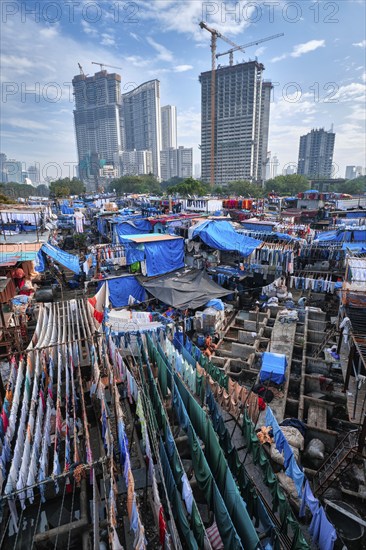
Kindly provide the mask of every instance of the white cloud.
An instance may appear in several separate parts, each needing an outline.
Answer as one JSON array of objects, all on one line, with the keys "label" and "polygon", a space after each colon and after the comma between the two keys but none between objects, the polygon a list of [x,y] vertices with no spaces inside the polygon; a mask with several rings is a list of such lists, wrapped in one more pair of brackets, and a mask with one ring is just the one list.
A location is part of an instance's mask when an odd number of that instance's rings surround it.
[{"label": "white cloud", "polygon": [[85,33],[86,34],[92,36],[98,36],[99,33],[98,32],[96,28],[91,26],[88,22],[83,19],[82,18],[81,23],[82,27]]},{"label": "white cloud", "polygon": [[141,42],[141,40],[140,36],[133,32],[131,32],[129,33],[131,37],[135,39],[137,41]]},{"label": "white cloud", "polygon": [[151,65],[151,60],[147,58],[142,58],[144,57],[133,55],[128,56],[124,57],[124,61],[128,62],[127,63],[137,67],[143,68],[144,67]]},{"label": "white cloud", "polygon": [[363,40],[357,43],[353,43],[352,45],[356,47],[366,48],[366,39]]},{"label": "white cloud", "polygon": [[5,124],[12,126],[20,128],[39,130],[47,130],[48,126],[39,122],[32,120],[21,118],[20,119],[16,118],[9,118],[5,120]]},{"label": "white cloud", "polygon": [[111,46],[115,45],[115,41],[113,37],[109,34],[105,33],[102,33],[102,37],[101,44],[107,46]]},{"label": "white cloud", "polygon": [[[228,36],[238,35],[242,33],[244,29],[250,25],[252,16],[254,19],[257,7],[255,2],[245,7],[245,16],[243,16],[243,6],[241,2],[232,3],[230,7],[224,3],[204,2],[202,3],[196,0],[186,0],[183,2],[180,0],[140,0],[139,5],[138,18],[145,20],[153,20],[155,28],[159,28],[163,32],[173,31],[184,34],[190,34],[193,39],[200,43],[207,43],[210,39],[210,33],[203,29],[200,29],[199,24],[202,20],[206,21],[209,26]],[[235,10],[236,15],[235,20],[229,13],[230,9]]]},{"label": "white cloud", "polygon": [[260,46],[262,47],[257,48],[254,53],[254,56],[257,57],[258,57],[263,54],[266,49],[266,47],[264,46]]},{"label": "white cloud", "polygon": [[147,42],[158,52],[158,56],[157,57],[159,60],[169,62],[173,61],[173,55],[171,51],[161,44],[160,44],[150,37],[147,37]]},{"label": "white cloud", "polygon": [[311,40],[305,43],[299,44],[294,46],[292,52],[283,54],[279,56],[275,57],[271,59],[272,62],[276,62],[284,59],[290,57],[296,58],[307,53],[314,51],[319,48],[325,46],[325,40]]},{"label": "white cloud", "polygon": [[201,116],[200,112],[193,109],[187,109],[182,112],[178,111],[177,121],[178,131],[179,144],[188,146],[192,146],[197,147],[200,140],[201,132]]},{"label": "white cloud", "polygon": [[58,37],[58,31],[57,27],[49,27],[40,30],[40,35],[46,38],[55,38],[57,35]]},{"label": "white cloud", "polygon": [[311,40],[306,43],[300,44],[294,47],[293,51],[290,55],[295,58],[300,56],[304,54],[325,46],[325,40]]},{"label": "white cloud", "polygon": [[194,68],[193,67],[192,65],[185,64],[181,64],[183,65],[178,65],[173,68],[174,72],[183,72],[188,71]]},{"label": "white cloud", "polygon": [[351,102],[353,103],[358,102],[364,105],[366,98],[366,85],[358,82],[353,82],[349,84],[339,87],[336,94],[332,97],[333,101],[342,102]]}]

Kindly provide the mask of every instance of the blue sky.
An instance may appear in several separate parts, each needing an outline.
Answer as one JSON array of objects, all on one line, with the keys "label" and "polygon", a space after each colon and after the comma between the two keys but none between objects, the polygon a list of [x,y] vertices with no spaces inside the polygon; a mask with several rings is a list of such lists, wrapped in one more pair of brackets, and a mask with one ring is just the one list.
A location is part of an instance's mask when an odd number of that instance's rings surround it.
[{"label": "blue sky", "polygon": [[[279,174],[284,166],[297,161],[299,137],[314,127],[334,128],[336,135],[334,161],[334,177],[343,177],[346,164],[366,165],[365,141],[366,35],[365,27],[366,5],[365,0],[321,1],[303,0],[293,1],[273,0],[236,2],[157,0],[131,2],[115,0],[109,2],[82,0],[23,2],[2,0],[1,74],[2,86],[1,120],[2,128],[0,151],[27,164],[39,163],[43,176],[71,176],[77,159],[73,123],[73,101],[71,80],[78,72],[78,61],[89,76],[100,69],[90,61],[121,67],[122,91],[127,91],[147,80],[158,78],[161,84],[161,105],[172,104],[178,107],[178,144],[194,147],[194,163],[200,162],[200,87],[198,75],[211,67],[210,34],[197,25],[202,19],[239,45],[282,32],[286,35],[251,48],[244,53],[235,53],[235,62],[257,58],[265,67],[264,77],[275,83],[271,106],[269,150],[279,158]],[[226,51],[230,46],[218,38],[218,52]]]}]

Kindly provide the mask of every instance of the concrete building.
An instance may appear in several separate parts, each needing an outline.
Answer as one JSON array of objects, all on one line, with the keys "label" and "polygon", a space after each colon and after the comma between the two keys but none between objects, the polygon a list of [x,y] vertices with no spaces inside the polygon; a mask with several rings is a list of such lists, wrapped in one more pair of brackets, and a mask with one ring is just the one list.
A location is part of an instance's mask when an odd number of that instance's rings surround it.
[{"label": "concrete building", "polygon": [[178,168],[177,149],[173,147],[160,151],[160,155],[161,177],[162,181],[166,181],[174,177],[178,176]]},{"label": "concrete building", "polygon": [[365,174],[364,173],[362,166],[358,166],[352,165],[350,166],[346,166],[345,177],[346,180],[350,180],[355,179]]},{"label": "concrete building", "polygon": [[201,167],[200,163],[195,163],[194,168],[194,176],[197,180],[198,179],[201,177]]},{"label": "concrete building", "polygon": [[29,177],[34,185],[36,185],[36,186],[40,184],[40,171],[38,163],[34,164],[36,165],[32,165],[28,167],[28,173]]},{"label": "concrete building", "polygon": [[[270,96],[272,85],[269,81],[264,82],[262,78],[264,66],[255,60],[230,66],[221,67],[216,70],[215,105],[214,167],[214,176],[215,184],[224,185],[232,181],[244,179],[262,184],[265,178],[265,169],[267,157],[270,104]],[[202,181],[210,183],[211,151],[211,70],[200,74],[201,90],[201,158]]]},{"label": "concrete building", "polygon": [[90,77],[83,74],[75,75],[72,81],[75,100],[74,121],[79,164],[79,176],[83,179],[93,176],[98,176],[100,167],[96,162],[91,163],[90,158],[97,158],[105,164],[112,165],[115,154],[124,149],[123,136],[123,128],[121,118],[121,76],[115,73],[109,74],[103,70]]},{"label": "concrete building", "polygon": [[171,148],[177,148],[177,111],[175,106],[169,105],[161,107],[161,149],[164,150]]},{"label": "concrete building", "polygon": [[22,174],[23,169],[22,162],[18,161],[14,159],[7,159],[3,164],[3,172],[5,173],[6,181],[7,182],[19,183],[23,183]]},{"label": "concrete building", "polygon": [[161,151],[160,155],[161,173],[162,181],[166,181],[174,177],[179,177],[184,178],[192,177],[193,171],[193,149],[181,146],[177,149],[171,148]]},{"label": "concrete building", "polygon": [[141,85],[122,96],[122,107],[123,119],[125,142],[124,151],[137,151],[150,150],[152,153],[152,161],[153,167],[152,172],[159,180],[161,176],[160,165],[161,137],[161,120],[160,97],[160,82],[157,80],[151,80]]},{"label": "concrete building", "polygon": [[124,151],[119,154],[120,170],[120,174],[124,176],[129,175],[144,175],[152,173],[153,169],[152,156],[152,152],[147,150],[138,151],[134,150],[135,151]]},{"label": "concrete building", "polygon": [[177,150],[178,177],[185,178],[192,177],[193,173],[193,148],[187,148],[180,146]]},{"label": "concrete building", "polygon": [[7,181],[7,174],[5,168],[5,164],[7,160],[7,155],[4,153],[0,153],[0,183],[6,183]]},{"label": "concrete building", "polygon": [[326,131],[323,128],[319,129],[314,129],[309,133],[300,137],[300,140],[297,173],[312,178],[321,178],[319,177],[331,178],[333,167],[333,157],[335,138],[335,133],[332,131]]}]

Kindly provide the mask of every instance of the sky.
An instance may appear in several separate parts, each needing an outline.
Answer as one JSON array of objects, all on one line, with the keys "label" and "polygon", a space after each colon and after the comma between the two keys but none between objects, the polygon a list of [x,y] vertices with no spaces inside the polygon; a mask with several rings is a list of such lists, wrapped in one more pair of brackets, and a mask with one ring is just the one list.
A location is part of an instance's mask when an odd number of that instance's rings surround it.
[{"label": "sky", "polygon": [[[199,74],[211,68],[210,34],[198,26],[201,19],[239,46],[281,33],[285,35],[250,47],[234,55],[234,63],[256,58],[265,66],[264,77],[274,85],[271,103],[269,150],[279,158],[278,175],[287,165],[297,163],[300,136],[315,128],[334,129],[336,134],[333,177],[344,177],[346,165],[366,165],[365,129],[366,117],[366,29],[366,2],[362,0],[317,1],[309,0],[288,1],[276,0],[226,2],[187,0],[101,1],[83,0],[25,1],[1,0],[1,134],[0,151],[28,165],[38,163],[42,178],[74,177],[77,159],[73,120],[72,77],[79,73],[78,62],[82,65],[85,74],[92,75],[100,69],[92,61],[114,66],[119,69],[106,67],[108,71],[122,74],[122,94],[148,80],[160,79],[161,106],[168,104],[176,105],[178,114],[178,145],[194,148],[194,164],[200,163],[200,91]],[[225,52],[231,47],[220,37],[217,42],[217,52]],[[229,63],[226,55],[217,61],[223,65]]]}]

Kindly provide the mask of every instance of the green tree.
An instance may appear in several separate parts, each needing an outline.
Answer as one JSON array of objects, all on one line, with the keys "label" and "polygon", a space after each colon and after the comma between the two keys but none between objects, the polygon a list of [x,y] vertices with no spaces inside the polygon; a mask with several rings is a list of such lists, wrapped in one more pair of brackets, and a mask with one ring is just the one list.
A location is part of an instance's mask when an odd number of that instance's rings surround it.
[{"label": "green tree", "polygon": [[227,188],[225,188],[221,186],[214,186],[212,190],[212,194],[215,195],[223,197],[223,196],[227,196],[228,194]]},{"label": "green tree", "polygon": [[336,185],[336,191],[342,193],[353,195],[364,194],[366,191],[366,176],[361,176],[351,180],[347,180],[344,182]]},{"label": "green tree", "polygon": [[115,190],[118,195],[129,194],[131,193],[142,194],[148,193],[162,195],[161,186],[155,177],[151,174],[135,176],[123,176],[117,179],[111,181],[108,187],[109,191]]},{"label": "green tree", "polygon": [[47,185],[43,184],[41,184],[36,187],[35,194],[37,196],[44,197],[48,197],[50,193],[50,191]]},{"label": "green tree", "polygon": [[210,189],[208,185],[204,184],[200,181],[196,180],[191,177],[185,179],[182,183],[176,184],[178,185],[167,187],[167,194],[179,195],[183,197],[190,195],[195,195],[202,196],[210,193]]},{"label": "green tree", "polygon": [[51,182],[49,188],[50,194],[54,195],[58,197],[66,197],[72,195],[80,195],[85,193],[86,188],[82,181],[76,178],[71,179],[69,178],[63,178]]},{"label": "green tree", "polygon": [[177,176],[176,176],[169,179],[161,182],[161,188],[165,190],[169,187],[172,187],[177,185],[183,182],[184,180],[185,179]]},{"label": "green tree", "polygon": [[1,192],[8,197],[16,202],[18,198],[22,198],[26,199],[30,196],[35,194],[35,189],[32,185],[24,184],[20,184],[16,182],[10,182],[5,184],[1,188]]},{"label": "green tree", "polygon": [[263,196],[263,190],[260,186],[245,180],[240,180],[233,182],[228,183],[228,191],[230,195],[240,196],[247,197],[259,198]]},{"label": "green tree", "polygon": [[301,175],[295,174],[289,175],[281,175],[274,178],[270,179],[265,182],[265,188],[267,193],[273,191],[282,196],[296,194],[305,191],[309,188],[309,180],[305,177]]},{"label": "green tree", "polygon": [[[14,204],[17,202],[13,200],[6,195],[2,193],[0,193],[0,204]],[[0,186],[0,190],[2,190],[2,186]]]}]

